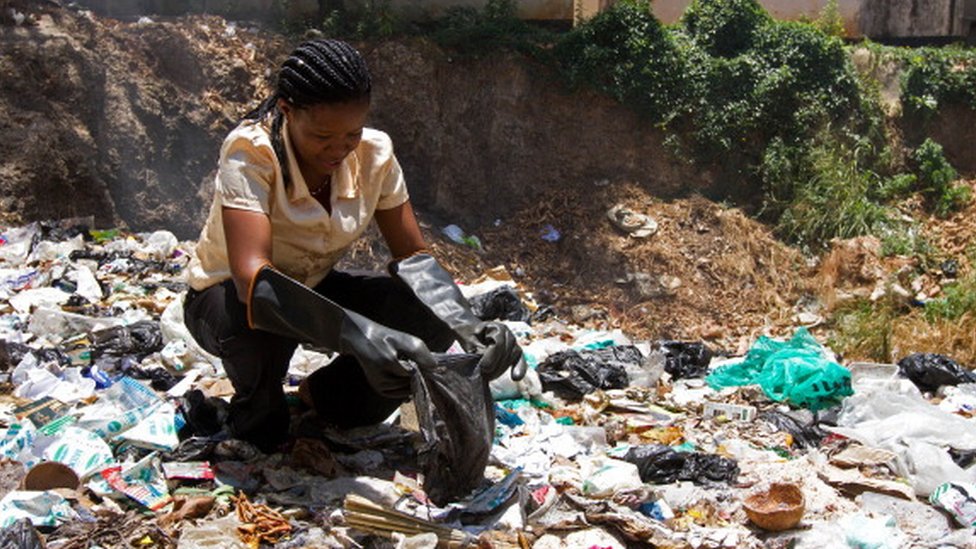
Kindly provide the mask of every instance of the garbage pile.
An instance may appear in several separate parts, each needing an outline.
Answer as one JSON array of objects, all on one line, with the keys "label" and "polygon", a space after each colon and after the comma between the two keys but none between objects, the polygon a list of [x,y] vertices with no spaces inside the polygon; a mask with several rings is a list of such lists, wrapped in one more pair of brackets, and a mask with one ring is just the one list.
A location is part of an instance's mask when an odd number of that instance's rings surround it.
[{"label": "garbage pile", "polygon": [[425,444],[417,418],[425,411],[408,403],[381,425],[342,431],[323,425],[295,394],[300,381],[332,357],[299,348],[286,377],[294,420],[291,447],[269,455],[222,432],[222,415],[232,390],[218,360],[198,347],[182,325],[183,270],[192,247],[165,231],[142,234],[93,230],[84,218],[2,229],[0,240],[0,523],[0,547],[154,547],[500,547],[572,548],[675,547],[972,547],[976,522],[976,378],[969,369],[942,355],[911,355],[896,364],[844,363],[802,327],[788,341],[759,337],[744,356],[731,357],[698,341],[633,341],[620,331],[595,331],[568,324],[537,303],[500,268],[462,288],[481,317],[504,321],[520,339],[530,370],[519,383],[505,376],[490,384],[495,426],[483,482],[466,496],[446,503],[427,494],[418,454]]}]

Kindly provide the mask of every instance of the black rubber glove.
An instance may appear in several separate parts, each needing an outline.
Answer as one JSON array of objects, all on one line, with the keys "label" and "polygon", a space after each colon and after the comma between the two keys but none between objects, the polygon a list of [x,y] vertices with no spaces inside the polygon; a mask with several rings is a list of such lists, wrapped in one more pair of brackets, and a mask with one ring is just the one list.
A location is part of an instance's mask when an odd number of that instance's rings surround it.
[{"label": "black rubber glove", "polygon": [[501,322],[483,321],[475,315],[452,278],[433,257],[427,254],[418,254],[390,265],[391,274],[401,280],[426,307],[455,333],[466,351],[483,355],[479,364],[482,372],[489,379],[495,379],[511,367],[511,379],[518,381],[524,377],[527,366],[513,333]]},{"label": "black rubber glove", "polygon": [[422,340],[409,334],[386,327],[352,311],[345,309],[306,286],[267,266],[259,271],[251,285],[248,309],[248,319],[251,327],[289,337],[318,348],[353,356],[358,360],[371,386],[382,396],[397,399],[407,399],[411,393],[411,379],[416,370],[416,364],[433,367],[434,358]]}]

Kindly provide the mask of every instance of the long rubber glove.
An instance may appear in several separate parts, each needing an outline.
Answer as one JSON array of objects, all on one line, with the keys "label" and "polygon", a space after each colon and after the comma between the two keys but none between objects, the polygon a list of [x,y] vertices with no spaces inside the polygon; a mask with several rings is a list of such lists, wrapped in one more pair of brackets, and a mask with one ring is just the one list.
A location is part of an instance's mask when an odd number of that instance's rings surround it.
[{"label": "long rubber glove", "polygon": [[411,393],[411,378],[418,367],[408,361],[433,368],[434,359],[424,342],[417,337],[386,327],[352,311],[347,310],[306,286],[265,265],[258,273],[252,282],[249,295],[248,320],[251,327],[289,337],[316,347],[354,356],[359,362],[369,383],[381,395],[393,399],[408,398]]},{"label": "long rubber glove", "polygon": [[466,351],[483,354],[480,364],[482,372],[490,379],[495,379],[511,367],[511,378],[517,381],[524,377],[527,366],[513,333],[503,323],[481,320],[472,312],[470,305],[454,282],[453,277],[429,254],[418,254],[390,265],[390,273],[405,283],[419,300],[457,335]]}]

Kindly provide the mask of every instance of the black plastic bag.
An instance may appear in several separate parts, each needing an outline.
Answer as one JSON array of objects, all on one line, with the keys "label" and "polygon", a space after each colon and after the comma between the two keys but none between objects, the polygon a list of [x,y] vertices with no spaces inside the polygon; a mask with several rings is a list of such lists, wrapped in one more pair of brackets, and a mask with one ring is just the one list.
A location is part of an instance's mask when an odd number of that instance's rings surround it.
[{"label": "black plastic bag", "polygon": [[624,460],[637,465],[641,480],[648,483],[666,484],[681,480],[693,481],[698,484],[713,482],[735,482],[739,471],[737,461],[717,455],[693,452],[679,452],[666,445],[645,445],[630,448],[623,458]]},{"label": "black plastic bag", "polygon": [[967,470],[976,460],[976,450],[962,450],[949,447],[948,451],[950,458],[960,467]]},{"label": "black plastic bag", "polygon": [[791,415],[775,411],[767,411],[759,415],[758,419],[766,422],[777,428],[780,431],[785,431],[791,435],[795,444],[800,448],[812,448],[819,447],[823,438],[828,434],[812,421],[810,424],[805,425]]},{"label": "black plastic bag", "polygon": [[148,380],[151,386],[154,390],[163,392],[167,391],[177,384],[182,378],[175,375],[162,367],[157,367],[146,369],[139,366],[134,366],[126,371],[129,376],[137,379]]},{"label": "black plastic bag", "polygon": [[14,368],[22,361],[25,356],[29,354],[34,356],[38,363],[56,362],[63,367],[71,366],[71,359],[61,348],[49,348],[35,349],[23,344],[4,340],[0,340],[0,371],[3,371]]},{"label": "black plastic bag", "polygon": [[960,365],[945,355],[928,353],[916,353],[901,359],[898,363],[900,375],[909,379],[923,392],[934,392],[943,386],[949,385],[954,386],[959,384],[976,382],[976,374]]},{"label": "black plastic bag", "polygon": [[145,320],[126,326],[119,326],[96,331],[91,333],[92,350],[91,355],[93,360],[105,355],[114,356],[123,356],[134,355],[142,358],[163,348],[163,339],[158,322]]},{"label": "black plastic bag", "polygon": [[527,308],[522,302],[516,291],[510,286],[504,285],[484,294],[477,295],[469,299],[472,311],[477,317],[485,321],[494,320],[504,320],[528,322],[530,314]]},{"label": "black plastic bag", "polygon": [[26,355],[31,353],[32,349],[26,345],[20,343],[4,340],[0,340],[0,371],[4,371],[12,369],[16,367]]},{"label": "black plastic bag", "polygon": [[626,370],[626,365],[638,365],[643,363],[644,357],[635,346],[613,346],[602,349],[578,351],[570,350],[562,351],[549,356],[537,368],[544,391],[554,391],[558,396],[570,400],[579,400],[585,395],[597,389],[619,389],[628,386],[629,380]]},{"label": "black plastic bag", "polygon": [[222,399],[215,397],[207,397],[200,389],[194,389],[187,392],[181,400],[180,405],[186,423],[179,433],[180,437],[197,436],[209,437],[218,433],[224,428],[228,414],[229,404]]},{"label": "black plastic bag", "polygon": [[412,393],[424,442],[419,452],[419,459],[424,475],[424,489],[430,499],[439,506],[469,493],[482,482],[489,457],[494,433],[494,404],[487,384],[478,367],[480,354],[457,354],[449,355],[435,354],[436,362],[433,368],[418,367],[412,379]]},{"label": "black plastic bag", "polygon": [[[181,441],[179,445],[174,450],[160,454],[164,461],[178,461],[182,462],[193,461],[204,461],[212,459],[217,444],[226,438],[226,432],[219,436],[210,437],[200,436],[193,436]],[[183,434],[182,429],[179,433]]]},{"label": "black plastic bag", "polygon": [[707,374],[709,364],[713,355],[712,351],[702,342],[660,341],[658,345],[660,349],[665,355],[665,371],[675,379],[690,378],[702,378]]},{"label": "black plastic bag", "polygon": [[0,549],[43,549],[44,545],[38,533],[28,518],[21,518],[10,525],[0,530]]}]

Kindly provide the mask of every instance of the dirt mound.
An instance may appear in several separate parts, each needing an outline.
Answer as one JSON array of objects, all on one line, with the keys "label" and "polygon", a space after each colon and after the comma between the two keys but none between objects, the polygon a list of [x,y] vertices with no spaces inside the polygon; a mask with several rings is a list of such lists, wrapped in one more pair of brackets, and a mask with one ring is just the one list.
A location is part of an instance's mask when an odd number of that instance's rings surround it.
[{"label": "dirt mound", "polygon": [[195,17],[173,22],[126,24],[65,9],[33,7],[30,14],[33,24],[0,25],[0,147],[7,151],[0,166],[0,187],[3,197],[2,209],[8,222],[94,214],[100,227],[124,224],[135,230],[166,228],[183,237],[195,236],[208,203],[209,182],[222,135],[232,127],[248,103],[265,89],[265,68],[273,64],[277,41],[272,37],[238,29],[215,17]]},{"label": "dirt mound", "polygon": [[[520,211],[477,234],[485,249],[481,252],[451,242],[438,231],[442,225],[424,223],[426,236],[436,255],[461,279],[469,282],[495,265],[503,265],[529,291],[540,305],[552,305],[559,316],[593,328],[621,328],[632,337],[654,339],[704,339],[728,351],[742,351],[761,333],[780,333],[795,324],[794,313],[815,292],[815,272],[799,253],[774,240],[768,229],[735,209],[726,208],[701,197],[666,201],[653,197],[636,185],[607,185],[588,189],[568,189],[548,196],[546,201]],[[658,232],[644,239],[632,238],[608,221],[607,211],[617,203],[657,221]],[[373,231],[343,263],[348,267],[384,269],[388,256],[377,232]],[[555,243],[542,239],[543,235],[554,235],[553,228],[560,236]]]}]

